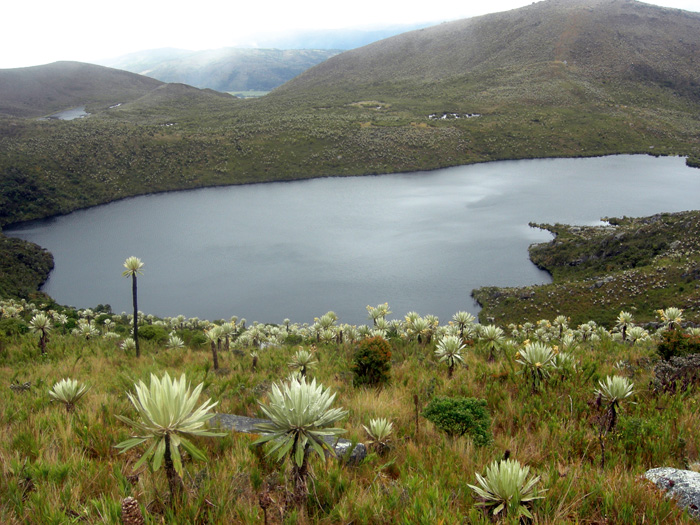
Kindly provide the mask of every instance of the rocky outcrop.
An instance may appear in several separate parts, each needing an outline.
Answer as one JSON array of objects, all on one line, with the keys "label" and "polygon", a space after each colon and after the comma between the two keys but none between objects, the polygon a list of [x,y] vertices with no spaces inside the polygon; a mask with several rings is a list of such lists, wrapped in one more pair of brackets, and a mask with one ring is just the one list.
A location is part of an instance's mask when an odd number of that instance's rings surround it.
[{"label": "rocky outcrop", "polygon": [[665,491],[667,496],[675,499],[679,507],[686,509],[693,518],[700,520],[700,473],[697,472],[666,467],[651,469],[645,473],[645,477],[651,481],[659,488]]}]

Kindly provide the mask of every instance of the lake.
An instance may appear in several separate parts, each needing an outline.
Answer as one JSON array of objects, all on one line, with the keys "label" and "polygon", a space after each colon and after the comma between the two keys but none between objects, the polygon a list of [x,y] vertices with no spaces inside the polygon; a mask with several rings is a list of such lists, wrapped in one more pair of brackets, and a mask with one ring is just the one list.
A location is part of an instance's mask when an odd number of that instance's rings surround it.
[{"label": "lake", "polygon": [[700,170],[686,167],[683,158],[620,155],[596,158],[505,161],[406,174],[324,179],[203,189],[136,197],[58,217],[7,227],[4,233],[38,243],[53,253],[56,266],[43,290],[60,303],[83,308],[109,303],[117,313],[131,310],[131,282],[121,276],[123,261],[133,254],[144,261],[144,275],[139,277],[139,310],[159,316],[183,315],[213,320],[236,315],[251,322],[309,322],[332,309],[343,323],[366,324],[366,306],[388,302],[393,313],[389,318],[402,318],[408,311],[436,315],[446,323],[457,310],[478,311],[470,290],[483,285],[516,286],[551,282],[548,274],[537,269],[528,259],[528,245],[552,239],[549,233],[528,227],[529,222],[598,224],[601,217],[639,216],[698,208],[700,192]]}]

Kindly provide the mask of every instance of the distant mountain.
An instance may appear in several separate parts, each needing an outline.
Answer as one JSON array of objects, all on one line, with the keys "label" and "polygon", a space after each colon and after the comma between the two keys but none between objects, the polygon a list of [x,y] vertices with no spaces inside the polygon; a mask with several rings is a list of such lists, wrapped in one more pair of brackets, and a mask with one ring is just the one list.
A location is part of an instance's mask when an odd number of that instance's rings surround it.
[{"label": "distant mountain", "polygon": [[350,29],[322,30],[293,32],[264,36],[258,39],[255,47],[264,48],[287,49],[310,49],[349,50],[364,46],[377,41],[410,31],[433,25],[432,23],[423,23],[420,24],[388,25],[377,28],[367,29]]},{"label": "distant mountain", "polygon": [[0,114],[24,117],[44,116],[76,106],[91,104],[109,105],[129,102],[137,99],[162,85],[161,81],[127,72],[96,65],[74,62],[58,62],[47,65],[12,69],[0,69]]},{"label": "distant mountain", "polygon": [[300,49],[294,50],[266,49],[248,49],[226,48],[203,51],[191,51],[167,48],[133,53],[110,60],[101,61],[102,65],[125,70],[154,78],[166,82],[178,82],[201,88],[208,88],[224,92],[249,91],[269,91],[279,86],[306,70],[338,54],[339,50]]},{"label": "distant mountain", "polygon": [[700,101],[700,14],[655,6],[630,0],[546,0],[515,10],[446,23],[406,33],[341,54],[309,70],[278,90],[280,96],[292,93],[333,98],[342,92],[374,97],[401,93],[403,99],[457,97],[471,101],[474,107],[484,107],[483,101],[521,104],[536,100],[549,105],[592,97],[607,103],[622,94],[619,89],[637,90],[649,87],[671,90],[678,96]]}]

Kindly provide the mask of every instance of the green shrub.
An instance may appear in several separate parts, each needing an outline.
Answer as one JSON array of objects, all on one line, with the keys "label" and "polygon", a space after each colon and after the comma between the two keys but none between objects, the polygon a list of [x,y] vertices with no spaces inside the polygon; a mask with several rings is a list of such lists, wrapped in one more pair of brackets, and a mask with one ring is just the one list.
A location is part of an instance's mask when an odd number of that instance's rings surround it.
[{"label": "green shrub", "polygon": [[476,445],[483,446],[491,442],[492,438],[490,429],[491,419],[487,409],[485,400],[473,398],[450,398],[434,397],[423,411],[422,415],[438,428],[451,436],[462,436],[467,435],[471,437]]},{"label": "green shrub", "polygon": [[0,333],[3,333],[8,336],[13,336],[25,334],[27,333],[29,329],[26,323],[20,320],[12,318],[7,318],[0,320]]},{"label": "green shrub", "polygon": [[661,341],[657,347],[657,351],[662,358],[667,361],[673,357],[682,357],[700,353],[700,337],[684,333],[680,328],[663,332]]},{"label": "green shrub", "polygon": [[207,344],[207,340],[205,336],[202,331],[186,330],[181,331],[181,336],[185,342],[185,344],[191,348],[198,348],[203,346]]},{"label": "green shrub", "polygon": [[139,337],[144,340],[152,341],[158,343],[165,343],[168,339],[169,332],[163,327],[156,325],[147,325],[139,327]]},{"label": "green shrub", "polygon": [[390,380],[391,356],[391,348],[388,342],[379,336],[361,341],[354,355],[352,369],[354,375],[353,382],[354,386],[369,385],[380,385],[386,383]]}]

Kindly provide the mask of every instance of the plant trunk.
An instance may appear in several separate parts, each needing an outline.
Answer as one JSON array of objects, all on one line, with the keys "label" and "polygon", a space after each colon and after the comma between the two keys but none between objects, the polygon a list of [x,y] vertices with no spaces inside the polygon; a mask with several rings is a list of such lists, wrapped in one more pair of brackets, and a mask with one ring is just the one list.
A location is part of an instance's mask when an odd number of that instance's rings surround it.
[{"label": "plant trunk", "polygon": [[[292,478],[294,486],[294,492],[293,497],[295,506],[301,509],[305,509],[308,492],[307,478],[308,474],[308,445],[303,456],[302,466],[298,466],[292,457]],[[293,446],[292,453],[294,450]]]},{"label": "plant trunk", "polygon": [[218,356],[217,346],[215,342],[213,340],[211,343],[211,347],[213,358],[213,364],[214,370],[218,370],[219,369]]},{"label": "plant trunk", "polygon": [[181,496],[184,487],[182,480],[174,467],[170,450],[170,439],[169,435],[165,435],[165,444],[164,464],[169,486],[171,498],[171,506]]},{"label": "plant trunk", "polygon": [[136,273],[132,273],[132,287],[133,311],[133,328],[135,347],[136,357],[140,357],[140,350],[138,334],[138,315],[137,292],[137,278]]}]

